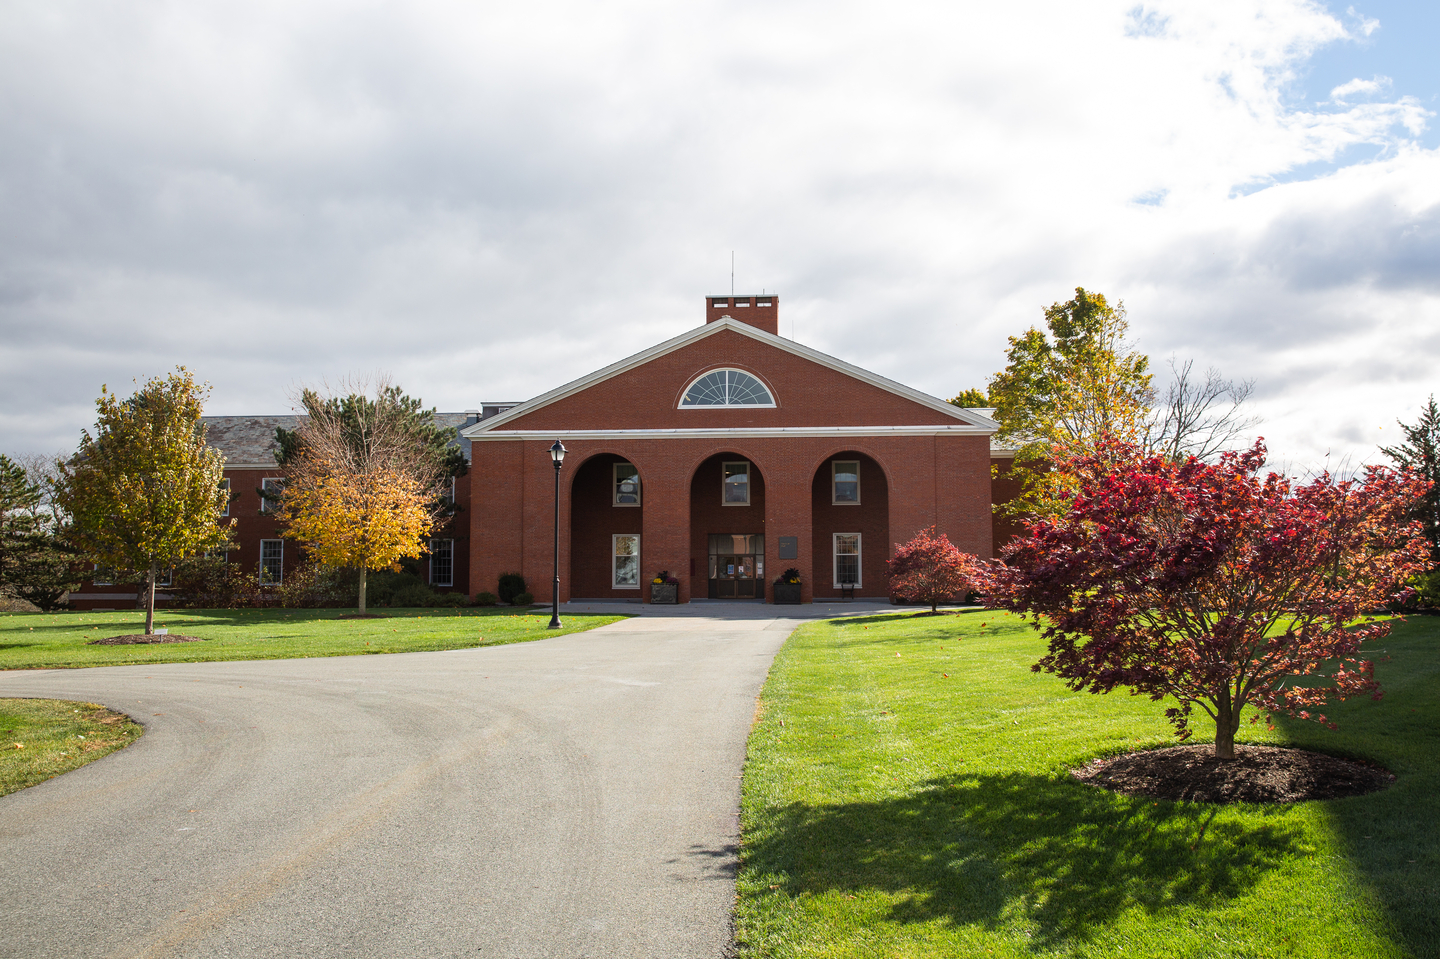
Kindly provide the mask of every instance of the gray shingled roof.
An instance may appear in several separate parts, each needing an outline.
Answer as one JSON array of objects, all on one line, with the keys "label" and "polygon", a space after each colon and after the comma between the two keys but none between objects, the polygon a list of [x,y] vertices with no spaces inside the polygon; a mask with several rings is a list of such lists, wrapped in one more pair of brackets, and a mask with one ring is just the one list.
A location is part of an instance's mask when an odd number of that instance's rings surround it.
[{"label": "gray shingled roof", "polygon": [[207,443],[221,451],[229,467],[255,466],[272,467],[276,464],[275,455],[276,445],[275,434],[276,428],[294,429],[300,417],[294,415],[276,415],[272,416],[203,416],[202,420],[207,428]]},{"label": "gray shingled roof", "polygon": [[[275,434],[276,428],[295,429],[301,417],[294,415],[275,415],[271,416],[205,416],[201,418],[207,428],[207,443],[223,452],[228,467],[271,467],[275,465],[275,452],[277,448]],[[457,430],[466,423],[467,413],[438,412],[434,418],[438,425],[457,431],[456,442],[461,443]],[[462,443],[468,456],[468,441]]]}]

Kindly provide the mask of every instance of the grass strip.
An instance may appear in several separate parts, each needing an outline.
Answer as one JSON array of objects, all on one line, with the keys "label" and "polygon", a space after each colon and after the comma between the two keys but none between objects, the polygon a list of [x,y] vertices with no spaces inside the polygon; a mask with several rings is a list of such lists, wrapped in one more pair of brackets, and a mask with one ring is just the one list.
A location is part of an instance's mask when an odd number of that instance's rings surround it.
[{"label": "grass strip", "polygon": [[156,625],[172,634],[197,637],[205,641],[108,646],[88,645],[91,639],[143,632],[144,612],[0,613],[0,669],[67,668],[112,665],[318,657],[459,649],[529,641],[588,630],[626,617],[615,615],[565,615],[562,629],[548,630],[550,612],[535,613],[507,608],[477,609],[389,609],[376,619],[338,619],[347,610],[167,610],[157,614]]},{"label": "grass strip", "polygon": [[1386,698],[1352,701],[1332,711],[1339,731],[1304,722],[1245,725],[1242,740],[1304,747],[1379,762],[1398,774],[1396,785],[1373,795],[1284,806],[1216,806],[1125,797],[1077,783],[1067,771],[1092,758],[1174,743],[1161,703],[1119,693],[1102,696],[1069,692],[1057,678],[1029,671],[1044,649],[1038,635],[1014,617],[981,611],[936,617],[902,614],[808,624],[795,633],[777,657],[765,687],[744,773],[736,929],[740,955],[774,957],[921,957],[944,956],[1387,957],[1440,955],[1440,671],[1437,623],[1421,618],[1399,626],[1372,655]]},{"label": "grass strip", "polygon": [[140,737],[143,729],[127,717],[97,704],[59,700],[0,698],[0,796],[29,787],[94,761],[129,744]]}]

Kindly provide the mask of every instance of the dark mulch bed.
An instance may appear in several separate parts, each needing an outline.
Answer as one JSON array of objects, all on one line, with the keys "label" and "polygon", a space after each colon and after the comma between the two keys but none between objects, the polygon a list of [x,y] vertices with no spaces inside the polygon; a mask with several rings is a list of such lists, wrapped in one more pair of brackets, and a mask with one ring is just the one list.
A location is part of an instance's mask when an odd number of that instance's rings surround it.
[{"label": "dark mulch bed", "polygon": [[1281,803],[1352,796],[1384,789],[1396,780],[1394,775],[1379,766],[1298,749],[1263,746],[1236,746],[1236,759],[1222,762],[1213,755],[1213,743],[1149,750],[1091,762],[1070,772],[1082,782],[1121,793],[1171,800],[1213,803]]},{"label": "dark mulch bed", "polygon": [[123,645],[206,641],[201,638],[178,635],[161,635],[129,634],[96,639],[89,641],[87,645]]}]

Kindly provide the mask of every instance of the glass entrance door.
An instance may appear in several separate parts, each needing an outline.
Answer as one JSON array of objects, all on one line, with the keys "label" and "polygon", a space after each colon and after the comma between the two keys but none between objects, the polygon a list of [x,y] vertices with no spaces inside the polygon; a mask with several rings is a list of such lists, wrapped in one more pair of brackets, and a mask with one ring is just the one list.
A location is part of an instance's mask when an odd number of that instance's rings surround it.
[{"label": "glass entrance door", "polygon": [[763,535],[735,534],[710,534],[709,539],[709,597],[716,599],[764,599],[764,550]]}]

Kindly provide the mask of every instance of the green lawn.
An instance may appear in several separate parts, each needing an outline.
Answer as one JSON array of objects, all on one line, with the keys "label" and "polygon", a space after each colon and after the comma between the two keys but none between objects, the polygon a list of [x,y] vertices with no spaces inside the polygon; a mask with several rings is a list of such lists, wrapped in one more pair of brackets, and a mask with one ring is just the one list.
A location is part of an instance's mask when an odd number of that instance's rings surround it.
[{"label": "green lawn", "polygon": [[73,667],[149,663],[292,658],[457,649],[527,641],[586,630],[623,618],[619,616],[564,616],[562,630],[548,630],[550,614],[502,608],[385,610],[383,619],[339,620],[344,610],[202,610],[157,612],[156,625],[172,634],[200,637],[204,642],[108,646],[86,645],[93,638],[144,632],[144,611],[106,612],[0,613],[0,669]]},{"label": "green lawn", "polygon": [[1395,786],[1370,796],[1281,807],[1201,805],[1125,797],[1079,784],[1066,771],[1092,757],[1174,742],[1160,704],[1121,693],[1104,696],[1070,693],[1055,677],[1029,672],[1044,646],[1036,633],[1003,613],[971,612],[939,617],[886,616],[809,624],[792,636],[773,666],[750,743],[744,779],[737,932],[742,956],[907,957],[996,956],[1367,957],[1440,955],[1440,624],[1422,617],[1401,626],[1371,654],[1387,696],[1380,702],[1353,701],[1333,711],[1339,731],[1299,721],[1242,728],[1241,740],[1291,744],[1379,761],[1399,776]]},{"label": "green lawn", "polygon": [[31,786],[100,758],[131,743],[142,734],[141,727],[123,715],[96,704],[57,700],[0,698],[0,796]]}]

